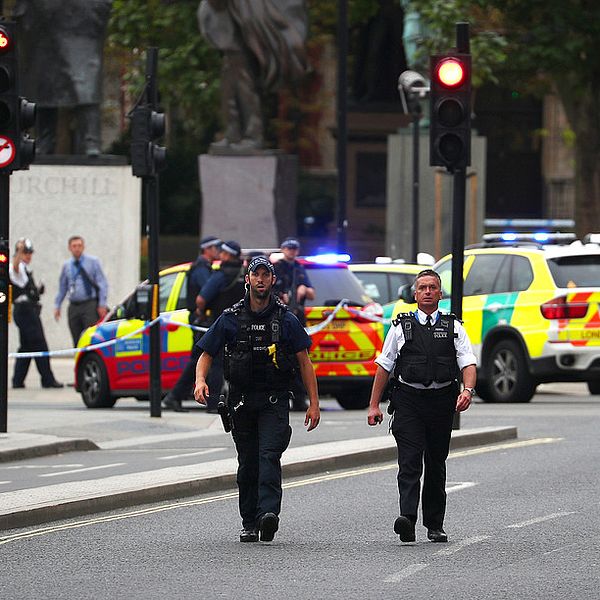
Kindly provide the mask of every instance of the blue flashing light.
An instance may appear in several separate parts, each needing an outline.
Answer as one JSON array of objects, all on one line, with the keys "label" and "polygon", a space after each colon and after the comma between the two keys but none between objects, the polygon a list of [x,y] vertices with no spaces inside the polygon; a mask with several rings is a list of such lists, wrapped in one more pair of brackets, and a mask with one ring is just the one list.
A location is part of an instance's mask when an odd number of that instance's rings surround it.
[{"label": "blue flashing light", "polygon": [[517,234],[515,233],[504,233],[501,235],[501,239],[508,242],[511,241],[516,241],[517,237]]},{"label": "blue flashing light", "polygon": [[326,254],[322,254],[311,256],[306,256],[305,259],[319,264],[329,265],[334,264],[340,262],[350,262],[351,258],[349,254],[324,253]]},{"label": "blue flashing light", "polygon": [[546,242],[550,239],[550,235],[546,232],[537,232],[539,233],[535,233],[533,237],[536,241],[541,242],[541,243]]}]

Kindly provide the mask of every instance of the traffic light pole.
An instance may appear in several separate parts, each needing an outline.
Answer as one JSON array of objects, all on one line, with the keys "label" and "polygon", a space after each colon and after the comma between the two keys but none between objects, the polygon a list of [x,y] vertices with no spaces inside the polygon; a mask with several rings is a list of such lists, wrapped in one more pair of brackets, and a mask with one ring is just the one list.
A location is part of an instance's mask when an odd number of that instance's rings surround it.
[{"label": "traffic light pole", "polygon": [[412,257],[414,265],[418,263],[419,241],[419,189],[420,185],[419,174],[419,142],[420,130],[419,132],[420,111],[415,110],[413,113],[413,170],[412,193]]},{"label": "traffic light pole", "polygon": [[348,43],[348,31],[347,0],[340,0],[338,7],[338,18],[337,37],[338,49],[337,82],[337,183],[338,204],[337,225],[337,248],[339,253],[345,253],[347,240],[347,204],[346,200],[347,194],[347,65]]},{"label": "traffic light pole", "polygon": [[[9,296],[8,292],[4,298],[0,297],[0,302],[4,305],[0,310],[1,317],[0,318],[0,433],[7,433],[7,421],[8,403],[7,399],[8,379],[8,326]],[[8,246],[9,232],[9,204],[10,182],[10,174],[0,173],[0,240],[5,241]]]},{"label": "traffic light pole", "polygon": [[[159,208],[158,175],[154,174],[143,178],[143,182],[147,211],[147,223],[149,242],[149,282],[152,287],[152,304],[151,317],[154,321],[159,315]],[[150,417],[161,417],[161,401],[162,397],[161,374],[161,341],[160,336],[161,324],[159,320],[151,326],[149,331],[150,351],[149,367],[150,371],[150,387],[149,391],[150,399]],[[158,55],[158,48],[149,48],[147,52],[146,76],[147,82],[147,100],[152,110],[156,110],[158,103],[158,92],[156,82]]]}]

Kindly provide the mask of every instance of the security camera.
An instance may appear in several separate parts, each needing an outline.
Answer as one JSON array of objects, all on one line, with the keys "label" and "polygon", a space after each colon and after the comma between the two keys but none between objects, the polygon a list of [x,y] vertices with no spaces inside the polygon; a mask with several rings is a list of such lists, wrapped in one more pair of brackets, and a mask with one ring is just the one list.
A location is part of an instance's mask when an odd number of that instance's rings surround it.
[{"label": "security camera", "polygon": [[[427,83],[424,77],[415,71],[407,70],[400,74],[398,81],[398,89],[403,89],[407,93],[419,93],[428,91]],[[427,88],[427,90],[416,89],[418,88]]]},{"label": "security camera", "polygon": [[426,97],[430,89],[428,83],[424,77],[416,71],[408,70],[401,73],[398,80],[398,89],[402,102],[404,113],[420,113],[420,109],[419,100]]}]

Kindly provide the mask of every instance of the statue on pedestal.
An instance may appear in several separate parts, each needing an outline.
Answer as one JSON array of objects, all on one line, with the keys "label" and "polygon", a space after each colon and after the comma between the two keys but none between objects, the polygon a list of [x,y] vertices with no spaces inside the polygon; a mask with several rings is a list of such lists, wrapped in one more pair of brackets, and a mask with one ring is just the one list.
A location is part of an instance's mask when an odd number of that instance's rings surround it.
[{"label": "statue on pedestal", "polygon": [[201,0],[198,11],[198,19],[201,32],[210,44],[222,52],[223,56],[221,75],[221,101],[225,127],[223,139],[211,145],[210,152],[225,154],[250,154],[261,150],[264,140],[264,128],[262,110],[262,93],[275,90],[285,81],[297,81],[307,73],[307,60],[305,47],[308,25],[308,19],[305,0]]},{"label": "statue on pedestal", "polygon": [[21,58],[21,79],[24,96],[37,104],[36,145],[38,154],[54,154],[56,150],[57,129],[59,109],[68,108],[77,120],[76,132],[73,143],[72,154],[95,156],[100,153],[103,45],[113,0],[16,0],[14,14],[19,24],[23,50]]}]

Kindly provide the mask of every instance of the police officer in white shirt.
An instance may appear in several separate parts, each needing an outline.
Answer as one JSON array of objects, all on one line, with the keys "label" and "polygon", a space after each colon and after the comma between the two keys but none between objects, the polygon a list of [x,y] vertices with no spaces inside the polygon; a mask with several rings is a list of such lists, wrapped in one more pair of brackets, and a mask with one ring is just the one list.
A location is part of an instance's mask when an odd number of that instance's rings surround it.
[{"label": "police officer in white shirt", "polygon": [[[13,290],[12,294],[13,302],[13,315],[15,323],[19,329],[20,345],[18,352],[22,353],[35,352],[47,352],[48,348],[40,318],[41,306],[39,299],[44,290],[44,285],[36,286],[29,266],[34,252],[31,240],[21,237],[16,244],[13,260],[9,266],[9,275]],[[41,385],[45,388],[62,388],[63,384],[56,381],[52,372],[48,355],[35,358],[36,365],[41,377]],[[17,357],[15,364],[12,384],[14,388],[25,388],[24,383],[32,358],[22,357]]]},{"label": "police officer in white shirt", "polygon": [[[448,454],[454,413],[464,411],[470,406],[476,380],[476,359],[464,327],[454,315],[442,314],[437,310],[442,294],[440,277],[434,270],[426,269],[415,277],[414,292],[418,308],[414,313],[398,315],[386,337],[381,354],[375,361],[378,365],[371,394],[368,416],[368,425],[375,425],[384,421],[379,405],[389,379],[393,386],[389,411],[393,411],[392,430],[398,449],[398,479],[400,515],[395,521],[394,530],[403,542],[414,542],[418,508],[421,494],[423,521],[429,541],[445,543],[448,539],[443,527],[446,505],[446,461]],[[458,381],[461,376],[464,386],[460,392]],[[424,467],[422,494],[420,482]]]}]

